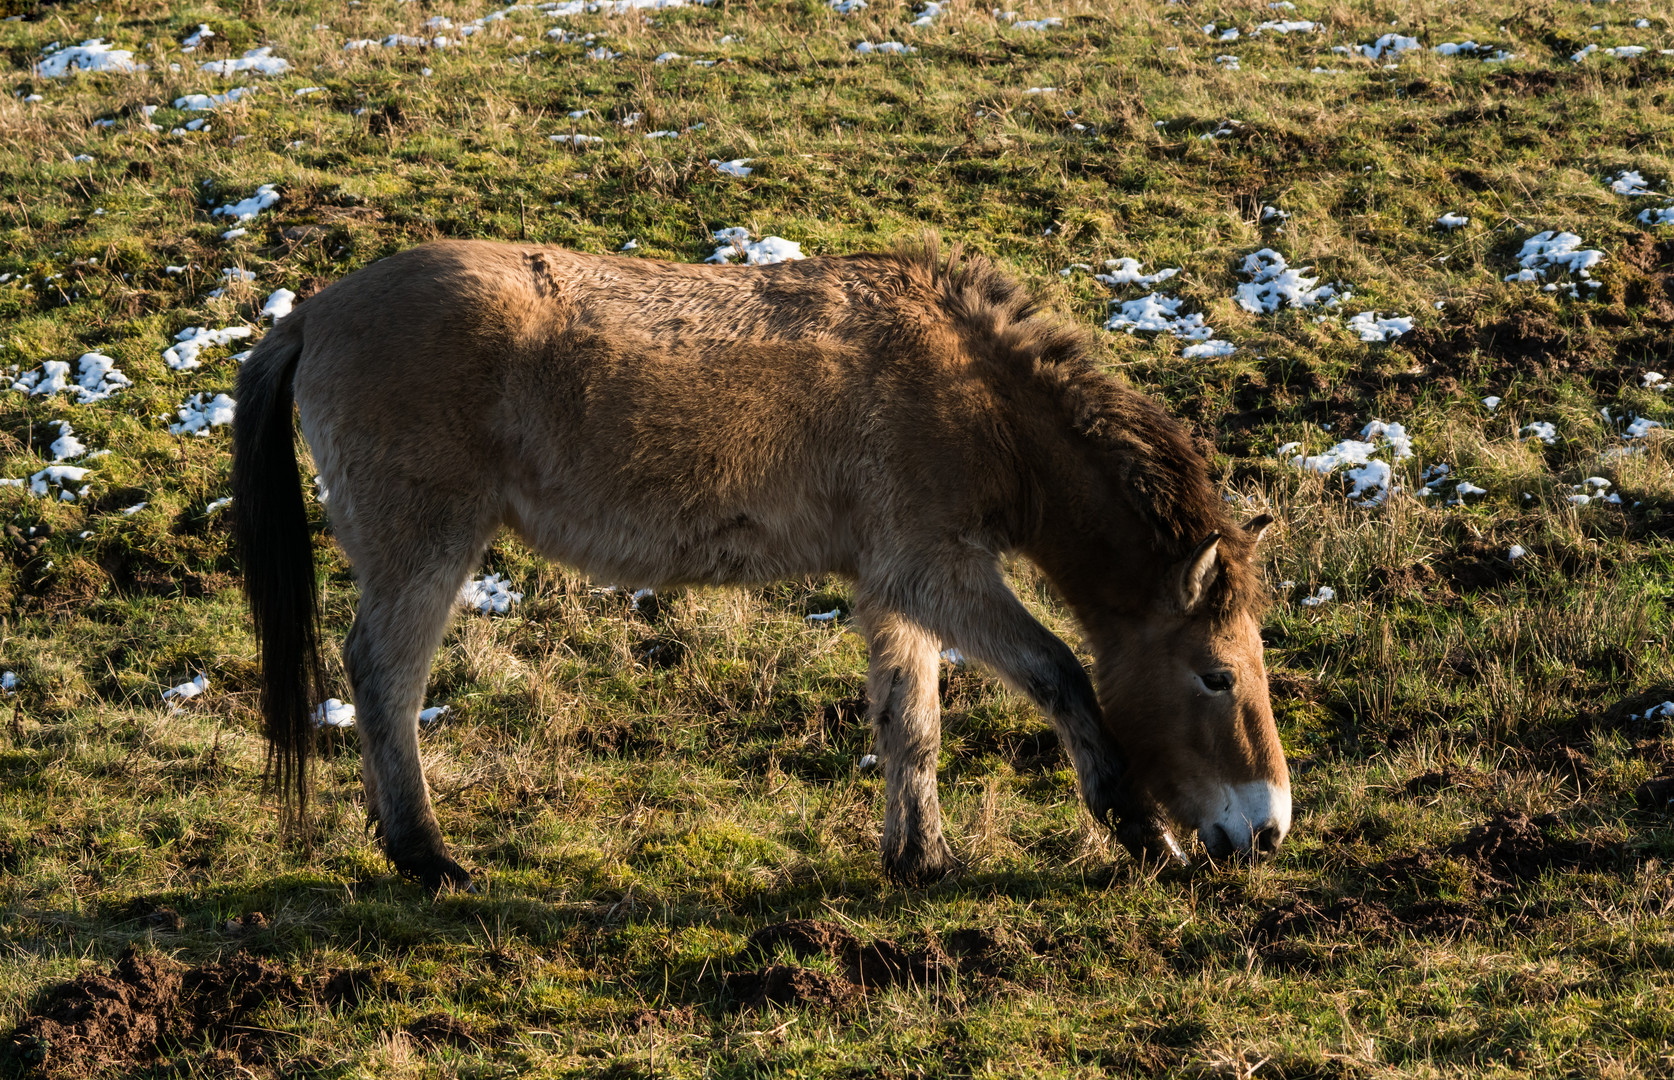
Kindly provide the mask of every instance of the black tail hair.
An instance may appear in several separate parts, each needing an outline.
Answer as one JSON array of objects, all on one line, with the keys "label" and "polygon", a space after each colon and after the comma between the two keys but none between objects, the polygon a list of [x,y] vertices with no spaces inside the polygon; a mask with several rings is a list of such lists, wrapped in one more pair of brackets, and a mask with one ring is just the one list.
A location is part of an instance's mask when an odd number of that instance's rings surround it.
[{"label": "black tail hair", "polygon": [[273,327],[244,363],[237,380],[233,443],[232,487],[236,542],[244,572],[244,586],[259,643],[263,676],[261,703],[268,749],[268,779],[276,783],[286,813],[306,836],[309,762],[314,743],[313,702],[323,697],[320,656],[320,606],[309,526],[295,447],[292,380],[302,350],[303,310],[299,308]]}]

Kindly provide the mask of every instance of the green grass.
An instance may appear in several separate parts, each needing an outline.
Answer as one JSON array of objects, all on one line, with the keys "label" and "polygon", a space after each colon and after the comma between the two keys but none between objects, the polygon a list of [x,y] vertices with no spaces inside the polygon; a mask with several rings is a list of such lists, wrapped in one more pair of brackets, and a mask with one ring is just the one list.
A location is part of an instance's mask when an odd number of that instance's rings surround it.
[{"label": "green grass", "polygon": [[[289,1073],[467,1076],[1665,1076],[1674,1071],[1673,831],[1633,791],[1674,764],[1667,726],[1626,717],[1674,695],[1669,651],[1674,479],[1665,439],[1625,440],[1598,410],[1674,423],[1674,409],[1640,375],[1674,368],[1674,230],[1638,224],[1636,213],[1674,200],[1617,196],[1603,180],[1628,167],[1660,186],[1674,171],[1674,24],[1652,3],[1353,3],[1023,6],[1064,26],[1030,33],[958,4],[925,30],[882,0],[849,17],[807,0],[556,18],[516,12],[455,49],[343,51],[342,44],[486,14],[442,4],[272,2],[186,8],[123,0],[21,7],[0,29],[0,274],[0,369],[107,352],[134,384],[103,404],[0,393],[0,477],[30,477],[65,419],[100,457],[74,504],[0,487],[0,515],[44,544],[7,540],[0,576],[0,665],[20,682],[0,703],[0,1032],[20,1021],[64,978],[104,967],[130,943],[196,965],[247,947],[301,978],[364,968],[374,993],[267,1007],[260,1055],[188,1040],[136,1068],[148,1076]],[[1167,336],[1104,334],[1109,367],[1164,400],[1206,440],[1229,493],[1282,522],[1263,553],[1276,596],[1264,633],[1298,805],[1293,837],[1273,862],[1145,873],[1090,826],[1041,718],[979,671],[946,668],[943,806],[966,873],[925,891],[886,884],[877,865],[882,778],[864,770],[863,646],[857,635],[802,618],[848,602],[839,580],[666,594],[646,613],[503,536],[487,560],[527,595],[508,617],[460,616],[436,660],[427,700],[454,710],[423,742],[441,821],[481,891],[434,901],[391,875],[363,828],[353,733],[325,747],[317,847],[302,853],[280,833],[256,732],[257,669],[228,543],[226,435],[171,437],[166,421],[190,393],[230,391],[237,364],[220,348],[197,371],[169,371],[160,354],[183,327],[253,324],[263,297],[281,285],[305,293],[386,254],[436,236],[488,237],[698,261],[716,229],[739,224],[825,254],[876,249],[929,227],[998,258],[1077,320],[1102,323],[1114,292],[1066,266],[1128,256],[1183,272],[1163,285],[1240,348],[1230,357],[1187,362]],[[874,988],[839,1007],[735,1008],[724,977],[763,962],[739,952],[752,931],[789,918],[816,918],[912,949],[986,932],[991,954],[936,985]],[[1389,503],[1369,510],[1274,454],[1292,440],[1316,454],[1375,417],[1406,424],[1416,448]],[[1268,245],[1354,292],[1337,316],[1249,314],[1232,301],[1243,256]],[[1564,228],[1606,254],[1591,300],[1506,281],[1524,239]],[[194,67],[264,43],[294,67],[185,137],[173,98],[227,87]],[[41,80],[28,71],[46,44],[98,35],[134,51],[149,72]],[[1549,814],[1522,875],[1473,856],[1469,832],[1502,811]],[[1395,67],[1330,51],[1393,32],[1511,49],[1506,65],[1409,51]],[[354,583],[317,510],[331,635],[353,617]],[[208,209],[277,183],[284,198],[230,242]],[[1458,507],[1417,495],[1422,470],[1441,460],[1487,492]],[[1412,316],[1416,328],[1390,345],[1361,344],[1341,317],[1365,310]],[[403,1030],[437,1011],[469,1023],[478,1043],[439,1048]],[[1030,607],[1073,641],[1074,627],[1030,567],[1013,572]],[[1622,505],[1571,505],[1572,484],[1606,476]],[[176,712],[160,694],[202,670],[211,689]],[[1267,18],[1319,19],[1320,34],[1248,34]],[[1570,55],[1592,42],[1652,46],[1638,59]],[[856,56],[859,39],[915,44],[904,58]],[[177,43],[202,21],[220,36],[186,57]],[[269,926],[234,937],[225,922],[259,909]],[[1517,437],[1535,419],[1557,425],[1553,446]],[[574,130],[606,141],[577,151],[546,138]],[[707,165],[742,156],[756,172],[737,180]],[[546,39],[551,27],[605,35],[587,44]],[[258,276],[207,298],[232,265]],[[1245,30],[1235,43],[1205,37],[1208,21]],[[1301,605],[1322,584],[1336,602]]]}]

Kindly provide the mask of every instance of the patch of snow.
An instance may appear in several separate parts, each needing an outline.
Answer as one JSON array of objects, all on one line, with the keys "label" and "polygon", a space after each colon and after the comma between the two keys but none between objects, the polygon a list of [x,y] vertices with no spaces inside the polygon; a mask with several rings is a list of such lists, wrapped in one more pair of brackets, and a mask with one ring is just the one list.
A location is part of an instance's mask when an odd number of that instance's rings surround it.
[{"label": "patch of snow", "polygon": [[200,65],[200,70],[225,76],[243,72],[251,72],[262,75],[280,75],[290,70],[289,61],[272,55],[273,47],[262,47],[246,51],[240,58],[211,61]]},{"label": "patch of snow", "polygon": [[1646,225],[1674,225],[1674,205],[1662,208],[1647,208],[1638,215],[1636,220]]},{"label": "patch of snow", "polygon": [[1630,197],[1655,195],[1657,193],[1650,189],[1644,177],[1636,170],[1622,170],[1618,175],[1607,181],[1609,188],[1617,194]]},{"label": "patch of snow", "polygon": [[710,166],[715,168],[718,172],[739,178],[748,177],[754,170],[748,167],[748,163],[754,159],[736,159],[724,162],[714,159],[709,159]]},{"label": "patch of snow", "polygon": [[75,435],[69,421],[58,421],[58,438],[49,446],[53,462],[59,462],[77,457],[87,452],[87,448]]},{"label": "patch of snow", "polygon": [[169,424],[170,434],[208,436],[212,427],[230,424],[233,420],[236,404],[235,400],[224,393],[218,394],[211,399],[207,393],[198,393],[186,399],[177,411],[179,422]]},{"label": "patch of snow", "polygon": [[[144,68],[134,63],[132,51],[117,49],[100,38],[85,40],[78,46],[60,48],[45,55],[39,63],[38,70],[41,76],[49,78],[60,78],[75,72],[101,72],[130,73]],[[36,100],[40,100],[38,96],[31,95]]]},{"label": "patch of snow", "polygon": [[61,465],[54,465],[33,474],[29,479],[29,486],[32,493],[38,496],[47,496],[49,485],[60,487],[60,498],[65,501],[75,501],[75,495],[66,488],[68,484],[82,482],[90,470],[84,467]]},{"label": "patch of snow", "polygon": [[1311,267],[1291,268],[1283,255],[1270,248],[1265,248],[1246,256],[1240,271],[1250,278],[1249,282],[1239,285],[1234,293],[1237,303],[1247,311],[1259,314],[1272,314],[1285,304],[1298,308],[1310,308],[1320,305],[1334,309],[1352,293],[1340,285],[1318,285],[1318,279],[1303,276]]},{"label": "patch of snow", "polygon": [[191,370],[201,366],[199,355],[204,349],[228,344],[233,341],[251,336],[252,331],[245,327],[229,327],[213,330],[203,327],[187,327],[175,335],[176,344],[164,351],[163,358],[172,370]]},{"label": "patch of snow", "polygon": [[1436,219],[1436,224],[1446,229],[1451,230],[1463,227],[1469,223],[1469,217],[1451,211]]},{"label": "patch of snow", "polygon": [[1482,404],[1490,411],[1494,411],[1503,400],[1498,396],[1491,395],[1482,399]]},{"label": "patch of snow", "polygon": [[1180,315],[1180,308],[1186,303],[1183,299],[1154,292],[1143,297],[1129,301],[1111,301],[1116,309],[1104,325],[1107,330],[1121,330],[1130,334],[1139,331],[1169,333],[1176,337],[1191,341],[1206,341],[1213,336],[1214,330],[1205,324],[1202,312]]},{"label": "patch of snow", "polygon": [[862,55],[903,55],[918,52],[917,48],[909,46],[897,41],[886,41],[875,44],[867,41],[861,41],[855,46],[855,51]]},{"label": "patch of snow", "polygon": [[211,210],[211,216],[226,216],[240,222],[255,219],[259,213],[277,203],[281,198],[273,184],[260,185],[252,196],[235,203],[228,203]]},{"label": "patch of snow", "polygon": [[259,92],[257,87],[240,86],[235,87],[223,94],[193,94],[174,99],[173,108],[184,110],[197,111],[213,110],[223,105],[236,103],[243,98]]},{"label": "patch of snow", "polygon": [[1237,347],[1230,342],[1218,339],[1212,339],[1185,346],[1182,350],[1181,357],[1187,359],[1217,358],[1231,355],[1236,352]]},{"label": "patch of snow", "polygon": [[290,314],[293,309],[297,294],[290,290],[281,288],[276,290],[268,296],[260,312],[260,316],[271,318],[275,323]]},{"label": "patch of snow", "polygon": [[1375,312],[1367,311],[1356,314],[1347,321],[1347,328],[1357,333],[1362,342],[1389,342],[1413,329],[1413,321],[1410,317],[1396,316],[1380,319]]},{"label": "patch of snow", "polygon": [[711,239],[720,246],[704,261],[708,263],[728,264],[735,258],[742,258],[746,265],[768,265],[786,261],[800,260],[805,257],[798,243],[775,236],[767,236],[755,241],[750,240],[750,231],[740,226],[716,230]]},{"label": "patch of snow", "polygon": [[[166,701],[186,702],[200,695],[207,689],[208,683],[207,676],[200,672],[195,678],[188,682],[180,684],[164,691],[162,699]],[[178,703],[173,710],[179,711]]]},{"label": "patch of snow", "polygon": [[1394,57],[1405,51],[1418,50],[1421,46],[1417,39],[1389,32],[1370,44],[1362,44],[1357,47],[1361,55],[1372,60],[1377,60],[1387,56]]},{"label": "patch of snow", "polygon": [[1334,601],[1336,597],[1336,591],[1328,586],[1320,585],[1314,595],[1302,599],[1302,605],[1311,607],[1318,606]]},{"label": "patch of snow", "polygon": [[1180,268],[1165,268],[1148,275],[1142,273],[1142,263],[1135,259],[1126,257],[1108,260],[1104,263],[1107,273],[1095,274],[1095,280],[1112,287],[1131,284],[1149,288],[1180,273]]},{"label": "patch of snow", "polygon": [[341,729],[349,728],[355,726],[356,712],[355,706],[333,697],[321,703],[312,715],[316,727],[329,727]]},{"label": "patch of snow", "polygon": [[480,578],[470,579],[462,586],[458,596],[458,604],[486,614],[504,614],[523,599],[523,593],[510,590],[508,581],[500,575],[491,573]]},{"label": "patch of snow", "polygon": [[1554,424],[1542,421],[1533,421],[1520,429],[1519,436],[1523,438],[1537,438],[1547,445],[1555,445],[1557,437],[1557,432]]}]

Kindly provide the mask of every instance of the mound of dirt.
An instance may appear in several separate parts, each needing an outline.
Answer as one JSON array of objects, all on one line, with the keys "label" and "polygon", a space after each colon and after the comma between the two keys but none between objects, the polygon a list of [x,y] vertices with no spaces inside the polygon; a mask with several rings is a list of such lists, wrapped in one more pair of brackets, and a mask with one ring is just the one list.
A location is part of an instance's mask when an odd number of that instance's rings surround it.
[{"label": "mound of dirt", "polygon": [[797,960],[830,959],[841,965],[845,974],[839,979],[812,969],[773,963],[759,969],[736,972],[727,979],[729,994],[744,1005],[805,1001],[814,1005],[843,1002],[855,992],[879,989],[894,985],[929,985],[942,983],[954,964],[935,943],[911,951],[883,937],[866,943],[841,926],[818,920],[794,920],[762,928],[752,935],[735,959],[744,963],[771,960],[781,948],[788,949]]},{"label": "mound of dirt", "polygon": [[1412,796],[1421,796],[1434,794],[1447,790],[1483,791],[1493,783],[1491,775],[1470,769],[1447,766],[1442,769],[1418,775],[1408,780],[1404,786],[1405,793]]},{"label": "mound of dirt", "polygon": [[1621,861],[1622,853],[1618,846],[1590,840],[1562,840],[1554,838],[1553,833],[1559,823],[1556,815],[1548,814],[1533,818],[1517,811],[1502,811],[1447,849],[1447,853],[1464,859],[1491,880],[1506,882],[1536,878],[1547,868],[1571,868],[1585,870],[1613,868]]},{"label": "mound of dirt", "polygon": [[1321,908],[1301,898],[1269,909],[1252,926],[1251,936],[1262,948],[1264,959],[1270,951],[1282,958],[1295,950],[1288,943],[1299,937],[1338,937],[1351,935],[1386,940],[1407,936],[1434,937],[1455,937],[1477,925],[1470,909],[1464,905],[1446,901],[1428,901],[1408,906],[1397,911],[1380,902],[1346,896]]},{"label": "mound of dirt", "polygon": [[462,1049],[472,1049],[480,1045],[483,1040],[472,1026],[449,1014],[438,1012],[421,1016],[406,1027],[407,1034],[420,1046],[431,1047],[446,1045]]},{"label": "mound of dirt", "polygon": [[270,1001],[291,1002],[303,996],[300,981],[269,962],[242,953],[194,969],[157,955],[142,955],[130,947],[107,973],[86,973],[50,992],[0,1049],[0,1064],[53,1077],[79,1077],[114,1068],[128,1069],[161,1057],[165,1046],[207,1040],[243,1061],[262,1063],[268,1056],[263,1034],[242,1024],[253,1011]]},{"label": "mound of dirt", "polygon": [[817,970],[784,964],[773,964],[757,970],[732,973],[726,977],[726,988],[729,996],[746,1008],[773,1004],[783,1006],[806,1005],[818,1008],[837,1008],[850,1003],[860,995],[860,989],[847,980]]}]

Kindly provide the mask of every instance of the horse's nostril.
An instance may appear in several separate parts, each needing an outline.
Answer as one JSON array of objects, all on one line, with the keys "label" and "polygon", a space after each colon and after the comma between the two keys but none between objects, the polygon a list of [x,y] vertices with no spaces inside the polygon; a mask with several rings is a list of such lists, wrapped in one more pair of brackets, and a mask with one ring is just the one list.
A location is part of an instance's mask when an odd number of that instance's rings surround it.
[{"label": "horse's nostril", "polygon": [[1271,854],[1278,849],[1281,839],[1280,830],[1274,825],[1268,825],[1260,830],[1255,837],[1255,846],[1257,851],[1263,854]]}]

